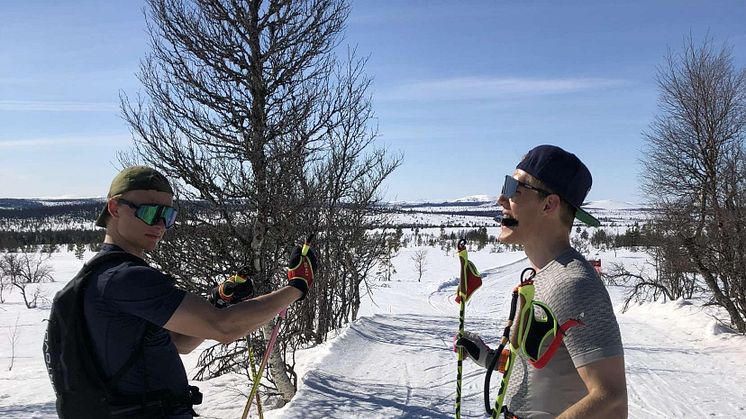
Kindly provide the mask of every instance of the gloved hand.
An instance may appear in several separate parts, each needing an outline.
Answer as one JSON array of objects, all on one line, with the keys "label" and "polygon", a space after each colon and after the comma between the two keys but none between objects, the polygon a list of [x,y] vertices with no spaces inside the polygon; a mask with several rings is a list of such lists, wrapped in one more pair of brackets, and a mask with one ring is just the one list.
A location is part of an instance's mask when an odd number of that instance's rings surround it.
[{"label": "gloved hand", "polygon": [[454,347],[454,351],[456,351],[458,347],[462,347],[465,351],[466,355],[476,363],[484,368],[488,368],[495,355],[495,351],[491,349],[484,343],[479,335],[471,332],[465,331],[462,337],[456,340]]},{"label": "gloved hand", "polygon": [[317,269],[317,260],[314,251],[309,248],[305,256],[302,254],[303,246],[297,246],[291,254],[288,263],[288,285],[299,289],[302,293],[300,300],[304,299],[313,282],[314,274]]},{"label": "gloved hand", "polygon": [[254,287],[250,275],[251,270],[250,267],[242,267],[237,273],[229,278],[224,282],[213,288],[208,296],[209,301],[219,308],[223,308],[233,304],[253,298],[254,294]]}]

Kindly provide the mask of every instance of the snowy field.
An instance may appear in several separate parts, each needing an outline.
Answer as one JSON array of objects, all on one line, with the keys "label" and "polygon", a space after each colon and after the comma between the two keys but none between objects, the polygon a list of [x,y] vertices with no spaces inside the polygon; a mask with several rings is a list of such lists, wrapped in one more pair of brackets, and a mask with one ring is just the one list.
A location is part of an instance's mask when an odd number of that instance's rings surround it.
[{"label": "snowy field", "polygon": [[[458,261],[455,253],[428,247],[426,273],[419,283],[411,257],[417,248],[403,248],[394,261],[397,272],[391,282],[375,282],[370,295],[366,296],[358,320],[324,344],[298,353],[298,372],[302,381],[295,399],[283,408],[265,412],[265,418],[453,418],[455,397],[456,355],[452,351],[452,338],[458,327],[458,305],[452,301],[457,283]],[[714,311],[696,300],[691,302],[650,303],[632,307],[627,313],[617,313],[625,347],[630,413],[631,418],[698,418],[703,417],[746,418],[746,337],[726,332],[713,317]],[[42,342],[49,305],[26,310],[17,291],[6,292],[6,302],[0,305],[0,418],[55,418],[53,392],[46,374],[41,352]],[[508,315],[510,292],[527,262],[522,252],[490,253],[488,249],[470,252],[470,257],[484,275],[484,285],[472,297],[467,308],[467,328],[483,335],[489,344],[494,345]],[[228,375],[206,382],[195,382],[205,395],[205,403],[195,409],[205,418],[239,418],[248,390],[244,377]],[[484,370],[465,361],[462,410],[463,418],[484,417],[482,397]],[[55,282],[41,285],[49,298],[83,265],[71,252],[52,255]],[[644,253],[620,252],[599,253],[604,265],[617,261],[630,267],[644,263]],[[182,358],[187,369],[193,369],[199,354],[195,352]],[[609,290],[618,309],[623,299],[620,288]],[[497,392],[498,374],[493,377],[492,395]]]}]

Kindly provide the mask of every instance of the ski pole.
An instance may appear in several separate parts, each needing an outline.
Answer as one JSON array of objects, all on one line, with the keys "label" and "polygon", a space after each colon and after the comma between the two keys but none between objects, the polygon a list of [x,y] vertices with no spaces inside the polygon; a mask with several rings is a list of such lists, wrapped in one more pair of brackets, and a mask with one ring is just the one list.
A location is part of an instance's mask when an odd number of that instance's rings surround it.
[{"label": "ski pole", "polygon": [[[458,243],[457,247],[458,251],[458,255],[461,261],[461,266],[460,279],[458,291],[460,298],[459,321],[459,330],[457,340],[464,336],[465,324],[465,309],[467,293],[466,292],[466,274],[468,255],[466,248],[466,239],[461,239]],[[457,382],[456,395],[455,418],[460,419],[461,417],[462,380],[462,371],[464,355],[462,347],[458,347],[457,368]]]},{"label": "ski pole", "polygon": [[[525,285],[533,284],[533,278],[537,272],[532,268],[525,268],[521,274],[521,280],[519,286],[515,287],[512,293],[510,309],[506,325],[504,329],[500,344],[496,350],[495,355],[487,370],[485,377],[484,392],[484,399],[485,409],[488,415],[493,419],[497,419],[499,415],[503,413],[504,409],[504,398],[506,394],[515,358],[518,348],[510,340],[511,328],[516,321],[523,321],[520,319],[516,319],[516,312],[520,288]],[[489,388],[492,374],[496,366],[502,358],[505,364],[503,368],[499,391],[493,407],[490,407],[490,390]],[[526,305],[532,302],[521,300],[521,310],[523,311]],[[507,347],[507,353],[504,352]]]},{"label": "ski pole", "polygon": [[250,410],[253,399],[257,394],[258,387],[269,357],[274,346],[281,326],[282,320],[285,318],[287,309],[283,309],[279,314],[275,325],[273,328],[268,344],[256,375],[255,375],[252,387],[244,410],[241,419],[246,419]]},{"label": "ski pole", "polygon": [[[282,324],[282,320],[286,318],[287,308],[279,312],[277,320],[273,329],[263,357],[256,375],[255,375],[251,390],[241,417],[241,419],[246,419],[250,410],[253,399],[257,394],[259,385],[270,354],[274,347]],[[310,248],[310,243],[313,238],[313,234],[310,234],[304,243],[301,252],[301,256],[304,257],[307,255]]]},{"label": "ski pole", "polygon": [[[252,376],[252,380],[256,379],[257,375],[256,365],[253,348],[251,345],[251,341],[249,337],[247,337],[247,342],[249,345],[249,355],[250,369]],[[258,393],[255,395],[257,412],[259,416],[259,419],[264,419],[262,406],[260,397]]]}]

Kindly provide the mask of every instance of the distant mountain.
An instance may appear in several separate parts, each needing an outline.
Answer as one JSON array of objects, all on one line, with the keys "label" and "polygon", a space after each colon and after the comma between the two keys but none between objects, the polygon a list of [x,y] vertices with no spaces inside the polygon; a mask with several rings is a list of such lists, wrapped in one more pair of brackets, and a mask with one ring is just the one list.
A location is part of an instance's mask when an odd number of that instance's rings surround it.
[{"label": "distant mountain", "polygon": [[[58,198],[0,198],[0,209],[15,210],[55,206],[87,206],[93,204],[98,205],[106,199],[102,197],[78,198],[69,198],[62,197]],[[497,196],[483,195],[473,195],[450,200],[433,200],[401,201],[385,202],[383,206],[405,208],[436,207],[472,207],[481,206],[486,207],[497,206]],[[595,200],[584,203],[583,208],[602,210],[634,210],[645,209],[645,205],[613,200]]]},{"label": "distant mountain", "polygon": [[496,204],[497,197],[486,195],[474,195],[451,200],[429,200],[407,201],[395,201],[384,203],[384,206],[392,207],[407,208],[438,207],[466,207],[489,206],[497,205]]},{"label": "distant mountain", "polygon": [[642,205],[627,202],[610,200],[598,200],[594,201],[589,201],[584,203],[582,208],[586,209],[615,210],[632,210],[645,209],[646,207]]},{"label": "distant mountain", "polygon": [[472,195],[474,196],[469,196],[457,199],[450,202],[461,203],[493,203],[497,201],[497,196],[481,195]]},{"label": "distant mountain", "polygon": [[88,206],[93,204],[98,205],[104,201],[104,197],[99,197],[95,198],[0,198],[0,209],[7,210],[20,210],[46,207],[67,206]]},{"label": "distant mountain", "polygon": [[[400,201],[388,202],[383,205],[404,208],[441,207],[462,207],[485,206],[498,206],[497,202],[498,196],[482,195],[474,195],[445,201],[436,200]],[[638,210],[647,208],[643,205],[621,201],[609,200],[595,200],[593,201],[588,201],[583,204],[583,208],[589,209],[608,210]]]},{"label": "distant mountain", "polygon": [[[491,219],[502,215],[502,208],[497,202],[497,197],[486,195],[475,195],[456,199],[443,201],[426,201],[383,203],[380,208],[384,211],[397,214],[397,222],[423,226],[432,224],[437,225],[462,222],[485,222],[483,218]],[[650,216],[650,209],[642,205],[627,202],[610,200],[595,200],[584,203],[583,208],[599,219],[604,226],[624,226],[647,220]],[[465,221],[467,218],[438,218],[438,216],[478,217],[473,219],[478,221]]]},{"label": "distant mountain", "polygon": [[[58,216],[67,214],[83,220],[89,221],[95,219],[104,200],[103,196],[93,198],[0,198],[0,219],[41,218]],[[385,212],[404,213],[445,214],[487,217],[492,218],[502,213],[502,208],[497,202],[497,197],[486,195],[473,195],[451,200],[440,201],[440,200],[408,202],[404,201],[383,203],[377,207]],[[635,218],[631,214],[642,212],[647,212],[648,208],[638,204],[611,200],[596,200],[587,202],[582,206],[597,218],[608,220],[616,219]]]},{"label": "distant mountain", "polygon": [[4,198],[0,198],[0,209],[9,209],[7,210],[16,209],[23,209],[43,207],[43,204],[37,200],[33,199],[26,199]]}]

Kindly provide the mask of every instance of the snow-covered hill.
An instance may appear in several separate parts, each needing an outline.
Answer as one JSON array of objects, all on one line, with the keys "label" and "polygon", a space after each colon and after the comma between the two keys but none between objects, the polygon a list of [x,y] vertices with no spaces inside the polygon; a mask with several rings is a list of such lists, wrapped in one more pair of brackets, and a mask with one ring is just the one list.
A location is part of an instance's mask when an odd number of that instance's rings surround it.
[{"label": "snow-covered hill", "polygon": [[587,210],[605,211],[610,210],[641,210],[646,208],[639,204],[637,204],[626,202],[610,200],[598,200],[596,201],[588,201],[583,204],[583,208]]},{"label": "snow-covered hill", "polygon": [[[502,208],[496,203],[497,197],[485,195],[476,195],[451,200],[441,201],[395,202],[382,204],[377,209],[387,215],[389,226],[419,227],[466,227],[497,226],[494,218],[502,214]],[[44,229],[56,230],[69,229],[94,229],[93,223],[100,210],[102,198],[78,198],[76,199],[0,199],[0,231],[32,231]],[[608,200],[587,202],[583,207],[600,219],[604,228],[617,228],[644,222],[650,217],[651,211],[640,205]]]},{"label": "snow-covered hill", "polygon": [[[454,207],[463,206],[486,205],[497,205],[498,196],[486,195],[474,195],[443,201],[431,200],[407,201],[395,201],[386,203],[386,205],[394,207],[438,207],[449,206]],[[588,201],[583,204],[583,208],[599,210],[640,209],[645,209],[644,205],[621,201],[609,200],[602,200]]]},{"label": "snow-covered hill", "polygon": [[[487,226],[496,226],[497,224],[493,219],[502,213],[502,207],[496,203],[497,197],[492,197],[485,195],[477,195],[453,200],[429,202],[425,201],[388,203],[380,208],[389,214],[392,225],[427,227]],[[610,200],[587,201],[582,207],[600,220],[604,228],[628,227],[637,223],[645,223],[650,217],[653,211],[642,205]],[[577,226],[584,227],[580,222],[576,221]]]}]

